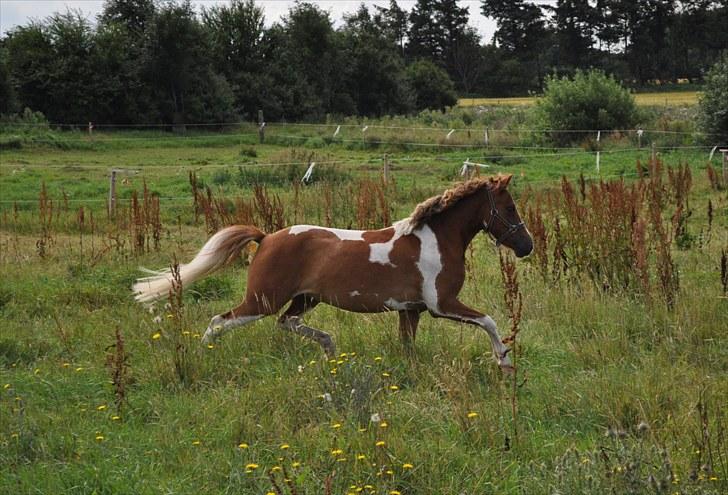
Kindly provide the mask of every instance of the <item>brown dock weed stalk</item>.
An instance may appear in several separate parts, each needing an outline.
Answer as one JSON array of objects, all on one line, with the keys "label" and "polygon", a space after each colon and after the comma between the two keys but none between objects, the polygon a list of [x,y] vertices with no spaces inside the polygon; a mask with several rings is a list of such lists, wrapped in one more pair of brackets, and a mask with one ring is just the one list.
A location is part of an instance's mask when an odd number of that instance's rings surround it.
[{"label": "brown dock weed stalk", "polygon": [[127,402],[127,389],[130,382],[130,371],[129,356],[126,351],[123,336],[119,327],[115,328],[115,342],[106,348],[106,366],[110,373],[111,377],[111,383],[114,391],[116,414],[121,416],[122,412],[122,408]]},{"label": "brown dock weed stalk", "polygon": [[511,324],[510,330],[510,334],[503,339],[503,342],[510,344],[510,353],[514,369],[511,376],[511,392],[510,396],[514,442],[517,441],[518,435],[518,377],[517,356],[518,352],[517,345],[517,337],[520,330],[519,327],[521,321],[523,302],[518,280],[518,275],[515,262],[511,254],[505,254],[500,249],[499,254],[500,268],[504,292],[504,300]]}]

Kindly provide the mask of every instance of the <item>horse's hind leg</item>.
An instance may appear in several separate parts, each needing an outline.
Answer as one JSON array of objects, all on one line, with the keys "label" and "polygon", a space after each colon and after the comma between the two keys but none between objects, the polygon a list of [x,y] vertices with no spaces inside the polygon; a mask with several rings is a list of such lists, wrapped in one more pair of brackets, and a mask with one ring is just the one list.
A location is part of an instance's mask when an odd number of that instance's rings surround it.
[{"label": "horse's hind leg", "polygon": [[399,310],[399,325],[400,337],[404,345],[409,348],[414,344],[420,315],[420,311],[416,310]]},{"label": "horse's hind leg", "polygon": [[251,298],[247,296],[241,305],[226,313],[214,316],[211,321],[202,339],[203,343],[209,344],[221,337],[223,334],[233,329],[253,322],[264,317],[275,313],[279,311],[282,305],[273,306],[267,301]]},{"label": "horse's hind leg", "polygon": [[279,318],[278,323],[282,328],[311,339],[319,343],[329,358],[335,357],[336,353],[335,345],[330,334],[303,324],[300,317],[306,312],[318,304],[318,301],[307,295],[299,295],[294,297],[290,305],[284,313]]}]

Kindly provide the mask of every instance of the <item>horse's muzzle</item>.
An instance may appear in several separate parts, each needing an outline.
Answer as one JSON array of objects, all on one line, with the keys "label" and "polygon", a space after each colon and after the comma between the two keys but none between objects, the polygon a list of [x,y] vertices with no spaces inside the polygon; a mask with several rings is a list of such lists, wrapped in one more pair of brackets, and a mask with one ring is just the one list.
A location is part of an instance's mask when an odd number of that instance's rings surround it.
[{"label": "horse's muzzle", "polygon": [[533,241],[530,237],[525,240],[520,242],[515,246],[513,250],[517,258],[522,258],[527,256],[531,254],[533,250]]}]

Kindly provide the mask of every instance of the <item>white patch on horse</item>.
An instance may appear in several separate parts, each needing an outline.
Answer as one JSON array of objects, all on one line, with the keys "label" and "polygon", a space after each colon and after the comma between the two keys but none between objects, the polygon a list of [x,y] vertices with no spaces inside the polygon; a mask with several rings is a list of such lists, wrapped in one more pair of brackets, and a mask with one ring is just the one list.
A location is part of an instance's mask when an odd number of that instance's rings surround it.
[{"label": "white patch on horse", "polygon": [[254,315],[237,317],[237,318],[226,319],[219,315],[213,317],[205,333],[202,338],[202,343],[209,344],[234,328],[245,325],[262,318],[266,315]]},{"label": "white patch on horse", "polygon": [[360,292],[356,290],[349,292],[350,297],[354,297],[360,295]]},{"label": "white patch on horse", "polygon": [[442,262],[437,239],[431,228],[427,224],[412,233],[420,239],[420,251],[419,260],[416,264],[423,278],[422,289],[422,297],[429,310],[439,313],[438,304],[438,296],[436,286],[436,279],[442,269]]},{"label": "white patch on horse", "polygon": [[365,231],[359,230],[351,230],[331,228],[311,225],[299,225],[289,228],[289,234],[296,235],[313,230],[322,230],[333,234],[341,240],[350,241],[363,241],[363,235]]},{"label": "white patch on horse", "polygon": [[385,307],[392,310],[405,310],[412,309],[422,304],[422,302],[407,301],[403,302],[398,301],[392,298],[388,298],[384,303]]},{"label": "white patch on horse", "polygon": [[369,261],[372,263],[378,263],[384,265],[396,266],[391,262],[390,255],[396,241],[405,234],[406,230],[408,224],[400,221],[394,224],[392,227],[394,231],[392,238],[388,241],[384,243],[374,243],[370,244],[370,250]]}]

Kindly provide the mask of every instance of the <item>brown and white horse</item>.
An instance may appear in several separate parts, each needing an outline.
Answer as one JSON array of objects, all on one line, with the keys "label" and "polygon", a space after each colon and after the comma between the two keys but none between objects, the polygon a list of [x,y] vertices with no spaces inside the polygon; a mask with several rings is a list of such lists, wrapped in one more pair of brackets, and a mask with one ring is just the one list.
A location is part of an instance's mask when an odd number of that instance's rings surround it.
[{"label": "brown and white horse", "polygon": [[[465,279],[465,252],[472,239],[481,231],[488,233],[500,244],[507,246],[520,258],[531,253],[533,245],[532,238],[521,220],[507,187],[512,175],[466,181],[418,205],[411,216],[387,228],[369,231],[347,230],[299,224],[267,235],[254,226],[231,226],[214,234],[190,263],[180,266],[180,278],[185,286],[227,265],[238,257],[246,244],[254,240],[260,245],[249,268],[246,297],[240,305],[224,314],[214,316],[203,337],[203,342],[210,342],[229,330],[279,312],[287,302],[291,302],[278,320],[281,327],[317,341],[329,356],[335,355],[335,346],[329,334],[305,325],[300,317],[321,302],[346,310],[365,313],[399,311],[400,332],[405,343],[414,340],[420,313],[426,310],[432,315],[475,325],[488,332],[496,359],[503,370],[510,370],[511,364],[492,318],[461,303],[457,298]],[[172,285],[169,272],[161,272],[153,276],[140,279],[132,286],[138,302],[149,302],[166,296]]]}]

